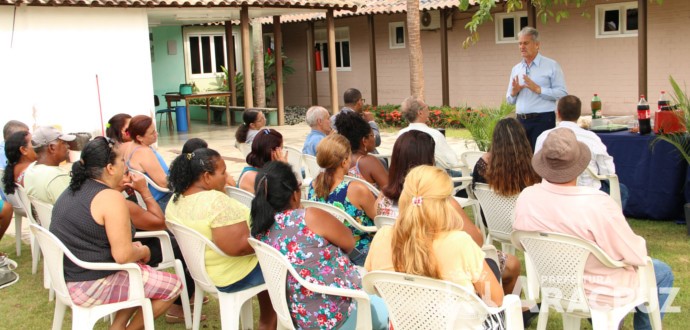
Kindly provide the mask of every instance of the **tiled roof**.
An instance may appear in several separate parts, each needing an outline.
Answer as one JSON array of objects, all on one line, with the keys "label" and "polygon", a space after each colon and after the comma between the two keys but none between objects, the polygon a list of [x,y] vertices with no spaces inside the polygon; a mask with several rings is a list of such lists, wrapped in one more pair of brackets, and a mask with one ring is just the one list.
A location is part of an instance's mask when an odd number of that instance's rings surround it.
[{"label": "tiled roof", "polygon": [[238,7],[245,4],[254,7],[279,7],[302,8],[327,8],[347,10],[351,10],[365,3],[357,0],[353,1],[347,0],[0,0],[0,5],[15,5],[22,4],[26,5],[43,6],[47,5],[54,6],[75,6],[98,7]]},{"label": "tiled roof", "polygon": [[[374,14],[382,14],[405,13],[407,9],[406,6],[406,0],[367,0],[362,6],[358,6],[357,11],[345,11],[339,10],[334,13],[334,17],[341,17]],[[420,10],[432,10],[458,7],[460,1],[456,0],[420,0]],[[281,17],[281,22],[285,23],[290,22],[297,22],[314,20],[325,19],[325,13],[310,13],[308,14],[299,14],[285,15]],[[477,0],[471,0],[470,5],[476,4]],[[272,20],[267,20],[262,23],[272,23]],[[499,2],[504,0],[495,0]]]}]

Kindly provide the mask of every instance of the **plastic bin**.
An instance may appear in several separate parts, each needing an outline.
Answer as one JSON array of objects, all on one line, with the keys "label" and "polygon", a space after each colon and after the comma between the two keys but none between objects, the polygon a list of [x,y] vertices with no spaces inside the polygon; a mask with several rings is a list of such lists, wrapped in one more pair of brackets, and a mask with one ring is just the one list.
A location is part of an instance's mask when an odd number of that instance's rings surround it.
[{"label": "plastic bin", "polygon": [[177,131],[180,132],[187,132],[188,130],[187,117],[186,106],[177,106],[175,109],[177,127]]}]

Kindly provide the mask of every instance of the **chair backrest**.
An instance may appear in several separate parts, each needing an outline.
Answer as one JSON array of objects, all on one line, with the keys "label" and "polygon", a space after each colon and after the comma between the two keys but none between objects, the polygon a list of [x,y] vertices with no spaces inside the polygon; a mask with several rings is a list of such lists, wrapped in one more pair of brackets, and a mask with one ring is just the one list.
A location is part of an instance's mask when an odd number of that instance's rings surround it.
[{"label": "chair backrest", "polygon": [[16,201],[20,203],[21,207],[25,210],[25,212],[31,223],[38,224],[40,225],[40,222],[34,216],[29,198],[25,188],[18,184],[15,184],[16,187],[15,192],[16,197]]},{"label": "chair backrest", "polygon": [[466,174],[463,170],[463,175],[469,176],[471,172],[474,168],[479,159],[483,156],[485,152],[481,151],[466,151],[461,154],[461,160],[466,167],[468,171]]},{"label": "chair backrest", "polygon": [[6,195],[7,201],[9,201],[12,205],[14,209],[14,212],[22,216],[27,216],[25,209],[24,210],[23,205],[20,200],[18,194],[17,196],[16,192],[13,194],[8,194]]},{"label": "chair backrest", "polygon": [[396,220],[396,218],[388,216],[381,215],[377,215],[373,220],[377,229],[381,229],[381,227],[386,226],[393,226]]},{"label": "chair backrest", "polygon": [[329,213],[335,217],[342,222],[347,222],[353,227],[361,231],[366,232],[373,233],[377,231],[377,226],[365,226],[356,221],[353,217],[343,210],[337,207],[330,204],[316,201],[312,201],[302,200],[301,202],[303,207],[306,208],[312,207],[321,209]]},{"label": "chair backrest", "polygon": [[303,154],[302,157],[303,162],[306,166],[307,173],[309,177],[315,179],[321,171],[322,170],[318,164],[315,156],[306,154]]},{"label": "chair backrest", "polygon": [[541,290],[542,302],[552,306],[558,306],[567,311],[580,311],[584,313],[589,312],[589,304],[584,288],[584,271],[587,259],[591,254],[608,267],[614,268],[626,266],[623,263],[613,260],[602,250],[591,242],[569,235],[555,233],[514,231],[512,235],[513,243],[518,249],[522,250],[530,257],[525,259],[536,272],[535,276],[527,275],[531,278],[536,278]]},{"label": "chair backrest", "polygon": [[241,143],[237,142],[237,146],[240,151],[245,159],[246,159],[247,155],[251,152],[251,144],[245,143]]},{"label": "chair backrest", "polygon": [[160,101],[158,95],[155,95],[154,93],[154,106],[157,107],[160,105]]},{"label": "chair backrest", "polygon": [[225,191],[228,196],[238,201],[250,209],[251,209],[251,205],[253,198],[254,200],[255,195],[251,193],[236,187],[230,186],[225,186]]},{"label": "chair backrest", "polygon": [[171,191],[168,188],[157,185],[151,178],[140,171],[130,168],[129,167],[129,171],[138,175],[139,175],[143,176],[147,183],[153,187],[155,189],[161,192],[167,193]]},{"label": "chair backrest", "polygon": [[510,197],[502,196],[496,193],[486,184],[477,183],[474,190],[474,193],[479,201],[481,209],[484,213],[488,229],[488,234],[494,239],[504,242],[510,243],[511,239],[511,235],[514,219],[514,212],[518,195],[508,196]]},{"label": "chair backrest", "polygon": [[345,182],[349,182],[356,181],[361,183],[367,187],[374,195],[377,199],[380,194],[380,191],[374,185],[370,183],[365,180],[347,175],[343,177]]},{"label": "chair backrest", "polygon": [[609,180],[609,193],[610,197],[615,200],[617,204],[622,207],[621,193],[620,188],[620,183],[617,174],[600,175],[596,173],[590,167],[586,167],[586,171],[594,180],[598,180],[600,181],[605,180]]},{"label": "chair backrest", "polygon": [[276,312],[280,325],[285,328],[294,329],[293,322],[291,316],[290,309],[287,302],[287,292],[286,287],[288,268],[293,268],[280,252],[268,245],[253,238],[249,238],[249,244],[253,247],[260,264],[268,290],[270,298],[273,308]]},{"label": "chair backrest", "polygon": [[51,221],[52,217],[53,205],[41,201],[36,198],[29,196],[30,201],[36,211],[37,216],[37,220],[39,221],[41,226],[45,228],[50,228]]},{"label": "chair backrest", "polygon": [[291,166],[293,171],[300,182],[304,181],[304,177],[302,174],[302,153],[300,149],[290,146],[284,146],[283,148],[287,151],[288,155],[288,162]]},{"label": "chair backrest", "polygon": [[36,224],[31,224],[30,229],[35,237],[41,249],[43,255],[44,263],[48,270],[50,276],[51,286],[55,291],[55,297],[68,306],[72,306],[73,304],[67,288],[64,276],[63,257],[67,254],[71,255],[70,259],[75,259],[61,241],[46,229]]},{"label": "chair backrest", "polygon": [[205,253],[208,248],[221,255],[226,255],[217,246],[205,237],[196,231],[188,227],[181,224],[166,220],[166,224],[175,237],[178,243],[189,271],[197,286],[200,286],[204,290],[212,293],[218,290],[208,275],[205,264]]},{"label": "chair backrest", "polygon": [[419,276],[387,271],[373,271],[364,275],[363,284],[365,291],[380,296],[386,304],[393,327],[397,330],[416,329],[479,329],[491,313],[489,309],[475,293],[451,282]]}]

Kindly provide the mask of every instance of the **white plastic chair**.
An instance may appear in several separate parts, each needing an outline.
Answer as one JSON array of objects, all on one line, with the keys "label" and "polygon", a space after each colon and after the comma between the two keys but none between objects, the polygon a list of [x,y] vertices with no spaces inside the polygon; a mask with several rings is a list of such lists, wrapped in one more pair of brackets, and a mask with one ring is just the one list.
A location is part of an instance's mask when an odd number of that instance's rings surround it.
[{"label": "white plastic chair", "polygon": [[[49,229],[52,217],[53,205],[44,202],[37,199],[33,197],[29,196],[30,203],[36,211],[37,218],[40,222],[40,225],[44,228]],[[48,269],[47,261],[44,255],[43,262],[43,269],[44,279],[43,283],[45,289],[49,289],[49,301],[53,301],[55,293],[51,285],[50,276]]]},{"label": "white plastic chair", "polygon": [[[490,324],[490,329],[502,329],[501,325],[505,325],[505,329],[523,329],[521,303],[518,296],[509,294],[504,297],[502,307],[489,307],[473,292],[451,282],[419,276],[401,273],[385,271],[372,271],[363,276],[363,288],[369,293],[378,295],[383,299],[388,309],[390,321],[396,330],[419,329],[481,329],[483,323]],[[505,315],[502,321],[501,311]]]},{"label": "white plastic chair", "polygon": [[481,208],[485,215],[488,232],[487,237],[487,243],[491,243],[494,239],[502,244],[502,250],[510,254],[515,255],[515,248],[512,244],[511,237],[512,228],[515,216],[513,216],[518,195],[509,196],[509,197],[498,195],[486,184],[477,183],[474,192],[479,201]]},{"label": "white plastic chair", "polygon": [[320,166],[318,164],[316,160],[316,157],[311,155],[305,154],[302,155],[302,160],[306,167],[307,173],[310,178],[315,179],[322,170]]},{"label": "white plastic chair", "polygon": [[150,185],[155,189],[161,192],[167,193],[171,191],[168,188],[157,185],[154,180],[153,180],[142,172],[131,168],[129,168],[129,171],[133,173],[138,175],[143,176],[147,183]]},{"label": "white plastic chair", "polygon": [[344,179],[345,182],[349,182],[356,181],[361,183],[367,187],[367,189],[373,193],[375,198],[379,198],[377,197],[381,194],[380,193],[379,189],[374,186],[374,185],[367,181],[362,179],[347,175],[346,176],[345,174]]},{"label": "white plastic chair", "polygon": [[460,156],[461,160],[463,164],[463,175],[469,176],[478,161],[486,152],[480,151],[464,151]]},{"label": "white plastic chair", "polygon": [[225,330],[235,330],[239,328],[241,318],[242,329],[251,329],[253,325],[253,313],[251,299],[262,291],[266,290],[266,285],[255,286],[235,293],[226,293],[218,291],[207,273],[205,255],[208,249],[223,256],[229,257],[212,242],[194,230],[178,223],[166,221],[168,227],[176,237],[192,277],[196,285],[192,329],[197,330],[199,329],[203,296],[204,291],[218,297],[221,317],[221,328]]},{"label": "white plastic chair", "polygon": [[236,200],[247,207],[247,208],[251,209],[251,205],[253,198],[254,200],[255,195],[250,192],[244,190],[236,187],[229,186],[225,186],[225,193],[230,197]]},{"label": "white plastic chair", "polygon": [[395,224],[396,218],[388,216],[381,215],[377,215],[373,220],[375,225],[377,229],[380,229],[384,226],[392,226]]},{"label": "white plastic chair", "polygon": [[[156,231],[139,231],[135,233],[134,238],[149,238],[153,237],[158,238],[161,246],[162,258],[161,262],[154,268],[157,270],[164,270],[169,268],[173,268],[176,274],[182,283],[186,283],[186,278],[181,260],[175,258],[170,237],[167,231],[161,230]],[[185,287],[181,292],[180,296],[182,303],[182,307],[185,320],[185,329],[192,329],[192,313],[188,293]]]},{"label": "white plastic chair", "polygon": [[374,233],[378,230],[376,226],[365,226],[358,222],[351,216],[347,213],[339,208],[327,203],[320,202],[316,201],[311,201],[303,200],[301,201],[303,208],[307,208],[312,207],[321,209],[329,213],[335,217],[342,222],[347,222],[353,227],[360,231],[370,233]]},{"label": "white plastic chair", "polygon": [[[20,204],[31,224],[35,224],[40,225],[40,222],[35,219],[31,210],[31,206],[30,201],[25,189],[20,185],[16,184],[15,187],[16,187],[15,191],[16,201]],[[36,242],[35,238],[31,233],[30,240],[32,259],[32,274],[36,274],[38,269],[38,262],[39,262],[41,253],[40,248]],[[18,237],[21,236],[21,226],[16,234]]]},{"label": "white plastic chair", "polygon": [[291,166],[294,173],[299,182],[303,182],[305,178],[302,174],[302,167],[303,169],[302,160],[302,153],[300,149],[294,147],[288,146],[283,147],[287,152],[288,158],[288,162]]},{"label": "white plastic chair", "polygon": [[[8,201],[12,204],[13,208],[15,228],[15,247],[17,256],[21,256],[21,249],[22,241],[21,243],[22,223],[22,218],[28,218],[26,211],[20,201],[16,194],[7,194],[6,196]],[[33,235],[30,241],[30,242],[34,242]],[[35,244],[31,244],[32,246]],[[33,247],[32,250],[33,253]]]},{"label": "white plastic chair", "polygon": [[278,316],[278,329],[295,329],[290,313],[290,309],[287,302],[287,291],[286,289],[288,272],[305,288],[312,291],[317,294],[325,294],[353,298],[357,303],[357,320],[356,329],[371,329],[372,325],[371,322],[370,300],[368,294],[363,291],[347,289],[315,284],[304,279],[300,276],[284,255],[274,248],[253,238],[249,238],[249,244],[253,247],[258,258],[263,272],[272,305]]},{"label": "white plastic chair", "polygon": [[586,170],[589,175],[594,179],[599,181],[608,180],[610,188],[609,194],[612,199],[622,208],[622,202],[621,198],[620,185],[618,177],[616,174],[600,175],[596,173],[589,167],[587,167]]},{"label": "white plastic chair", "polygon": [[651,259],[647,256],[647,266],[638,266],[637,272],[639,285],[636,292],[636,299],[624,305],[612,309],[596,304],[590,305],[584,286],[584,273],[587,261],[590,255],[606,266],[612,268],[622,268],[631,266],[613,259],[600,248],[591,242],[569,235],[554,233],[515,231],[512,236],[515,246],[525,252],[530,290],[534,290],[538,285],[541,289],[541,307],[539,315],[538,329],[546,329],[549,311],[552,307],[563,314],[564,329],[580,329],[580,318],[592,318],[593,329],[617,329],[622,319],[637,306],[643,304],[647,305],[653,329],[661,329],[662,325],[654,270]]},{"label": "white plastic chair", "polygon": [[[72,308],[72,329],[91,329],[96,322],[101,318],[122,309],[137,307],[142,307],[145,329],[154,329],[154,321],[151,301],[145,297],[142,276],[139,266],[133,263],[122,264],[112,263],[101,263],[85,262],[77,258],[64,246],[62,242],[45,228],[35,224],[31,224],[30,229],[36,238],[38,243],[41,247],[49,270],[52,285],[56,293],[56,301],[52,329],[57,330],[62,329],[62,324],[67,306]],[[64,277],[63,260],[65,256],[80,267],[93,270],[105,270],[128,271],[129,287],[128,299],[122,302],[84,307],[73,305]]]}]

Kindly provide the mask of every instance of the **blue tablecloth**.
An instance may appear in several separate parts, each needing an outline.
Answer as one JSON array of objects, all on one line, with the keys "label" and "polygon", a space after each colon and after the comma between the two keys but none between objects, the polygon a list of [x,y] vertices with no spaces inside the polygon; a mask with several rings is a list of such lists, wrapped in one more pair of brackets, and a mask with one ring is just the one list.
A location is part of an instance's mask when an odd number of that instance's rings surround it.
[{"label": "blue tablecloth", "polygon": [[612,133],[598,133],[613,158],[619,180],[629,188],[630,196],[624,212],[625,216],[643,219],[672,220],[684,219],[684,211],[683,207],[685,203],[684,188],[688,179],[686,175],[688,166],[681,156],[677,149],[665,141],[661,141],[651,146],[651,142],[656,138],[653,134],[643,136],[624,131]]}]

